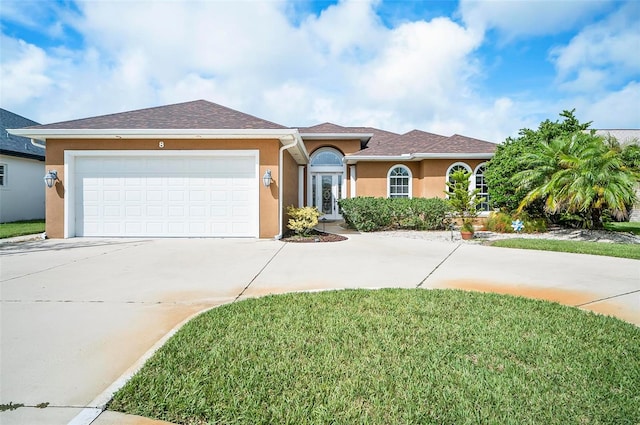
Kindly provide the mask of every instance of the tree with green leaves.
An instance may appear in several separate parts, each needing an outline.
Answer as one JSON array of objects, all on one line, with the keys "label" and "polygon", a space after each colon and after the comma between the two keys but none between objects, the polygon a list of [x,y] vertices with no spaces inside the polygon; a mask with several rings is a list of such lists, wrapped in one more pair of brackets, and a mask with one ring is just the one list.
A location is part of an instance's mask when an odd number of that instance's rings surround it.
[{"label": "tree with green leaves", "polygon": [[[515,174],[531,168],[531,164],[521,159],[527,155],[534,154],[541,148],[541,143],[549,143],[556,138],[587,130],[592,122],[580,123],[574,115],[575,109],[569,111],[565,110],[559,114],[563,120],[553,122],[547,119],[539,125],[538,130],[521,129],[517,138],[508,137],[503,144],[498,145],[495,155],[487,164],[485,175],[489,190],[489,197],[492,207],[497,208],[511,212],[517,209],[527,193],[525,189],[515,184],[511,179]],[[542,209],[537,207],[536,203],[526,205],[527,212],[532,216],[538,216],[542,215]]]},{"label": "tree with green leaves", "polygon": [[636,173],[640,173],[640,144],[636,139],[632,142],[627,144],[621,148],[620,154],[624,164],[630,169]]},{"label": "tree with green leaves", "polygon": [[635,187],[638,181],[637,175],[630,167],[626,166],[620,150],[604,139],[591,133],[578,132],[557,137],[548,142],[541,140],[537,142],[532,151],[525,154],[520,160],[527,168],[515,174],[510,182],[526,194],[520,202],[518,210],[521,210],[537,200],[543,200],[545,212],[549,214],[571,214],[582,218],[583,227],[599,228],[603,226],[603,216],[605,212],[620,220],[628,217],[628,208],[635,200]]},{"label": "tree with green leaves", "polygon": [[448,197],[447,202],[456,215],[462,221],[462,231],[474,232],[473,223],[479,212],[478,207],[485,199],[478,196],[480,191],[478,188],[470,190],[470,181],[472,174],[463,169],[452,172],[451,176],[451,180],[446,182],[448,190],[444,192]]}]

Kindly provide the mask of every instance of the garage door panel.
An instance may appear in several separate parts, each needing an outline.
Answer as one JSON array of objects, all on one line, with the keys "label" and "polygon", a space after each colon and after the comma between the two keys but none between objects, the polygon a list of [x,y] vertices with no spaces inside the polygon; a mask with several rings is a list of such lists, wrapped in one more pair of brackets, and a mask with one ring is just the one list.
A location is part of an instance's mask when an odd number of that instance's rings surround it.
[{"label": "garage door panel", "polygon": [[227,208],[223,207],[212,207],[211,210],[211,216],[214,217],[225,217],[228,215],[227,210]]},{"label": "garage door panel", "polygon": [[171,236],[177,236],[182,235],[186,233],[185,228],[185,226],[183,222],[169,222],[168,225],[168,235]]},{"label": "garage door panel", "polygon": [[186,208],[183,206],[169,206],[168,209],[168,216],[173,218],[178,217],[186,217]]},{"label": "garage door panel", "polygon": [[146,206],[146,210],[145,215],[148,217],[162,217],[163,215],[163,208],[160,206]]},{"label": "garage door panel", "polygon": [[[102,215],[106,218],[120,217],[122,215],[121,212],[121,207],[118,205],[105,205],[102,210],[104,214]],[[100,218],[100,214],[99,213],[94,216],[94,217],[98,219]],[[99,210],[99,205],[95,207]]]},{"label": "garage door panel", "polygon": [[175,202],[183,202],[185,199],[185,194],[184,190],[185,189],[181,190],[175,188],[173,188],[168,191],[168,201]]},{"label": "garage door panel", "polygon": [[188,196],[189,201],[200,202],[205,201],[206,196],[206,192],[203,190],[190,190]]},{"label": "garage door panel", "polygon": [[125,193],[125,200],[128,201],[141,201],[143,198],[142,193],[142,189],[138,190],[126,190]]},{"label": "garage door panel", "polygon": [[143,209],[142,205],[137,205],[133,206],[126,206],[125,209],[125,217],[129,218],[132,217],[142,217],[142,209]]},{"label": "garage door panel", "polygon": [[125,232],[129,234],[138,234],[142,233],[142,223],[131,222],[127,222],[124,226]]},{"label": "garage door panel", "polygon": [[173,157],[115,157],[111,158],[89,157],[78,157],[75,164],[75,215],[76,235],[81,236],[245,236],[256,237],[258,232],[258,192],[259,182],[256,170],[257,157],[252,156],[191,158]]}]

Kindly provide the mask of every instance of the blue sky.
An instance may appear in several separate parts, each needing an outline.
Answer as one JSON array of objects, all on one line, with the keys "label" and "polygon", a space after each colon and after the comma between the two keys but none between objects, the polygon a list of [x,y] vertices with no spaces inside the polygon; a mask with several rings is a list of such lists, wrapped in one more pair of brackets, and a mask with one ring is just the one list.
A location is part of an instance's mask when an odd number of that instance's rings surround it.
[{"label": "blue sky", "polygon": [[403,133],[415,128],[446,135],[457,133],[497,142],[525,127],[534,128],[544,119],[556,120],[562,110],[575,108],[580,121],[593,121],[593,128],[640,128],[640,1],[600,0],[405,1],[359,0],[329,1],[243,0],[211,1],[92,0],[88,1],[2,0],[0,7],[1,49],[0,106],[36,121],[46,123],[204,98],[288,126],[306,126],[328,121],[343,125],[372,126]]}]

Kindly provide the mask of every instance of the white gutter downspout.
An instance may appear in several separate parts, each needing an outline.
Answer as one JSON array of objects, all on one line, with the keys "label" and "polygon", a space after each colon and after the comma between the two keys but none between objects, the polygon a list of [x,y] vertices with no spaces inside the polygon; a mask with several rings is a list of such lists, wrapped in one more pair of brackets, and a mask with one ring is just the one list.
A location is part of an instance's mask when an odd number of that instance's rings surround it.
[{"label": "white gutter downspout", "polygon": [[298,138],[294,135],[292,135],[293,139],[292,143],[284,145],[279,149],[278,178],[278,198],[279,196],[278,202],[279,212],[278,216],[279,220],[279,234],[273,237],[276,240],[280,240],[283,235],[283,173],[283,154],[284,150],[288,149],[297,145],[298,143]]},{"label": "white gutter downspout", "polygon": [[46,146],[37,142],[36,141],[36,140],[32,138],[31,141],[31,143],[32,145],[46,150]]}]

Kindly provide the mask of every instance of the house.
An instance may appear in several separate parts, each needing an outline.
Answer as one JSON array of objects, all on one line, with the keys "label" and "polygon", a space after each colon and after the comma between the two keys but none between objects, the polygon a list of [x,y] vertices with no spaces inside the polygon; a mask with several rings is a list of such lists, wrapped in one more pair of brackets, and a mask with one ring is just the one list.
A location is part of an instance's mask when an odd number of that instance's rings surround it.
[{"label": "house", "polygon": [[43,219],[45,215],[45,191],[42,179],[44,175],[45,150],[32,144],[30,139],[10,134],[6,130],[36,125],[39,123],[0,108],[0,223],[34,219]]},{"label": "house", "polygon": [[[640,129],[596,129],[594,134],[604,137],[614,137],[620,144],[622,146],[633,144],[640,145]],[[629,217],[629,222],[640,222],[640,182],[636,186],[636,201],[632,207]]]},{"label": "house", "polygon": [[47,156],[46,169],[56,172],[56,182],[46,191],[47,235],[54,238],[81,236],[192,237],[241,237],[280,238],[286,229],[286,206],[316,205],[327,219],[340,219],[337,199],[358,196],[419,197],[443,197],[447,175],[461,167],[475,174],[470,184],[487,191],[483,176],[484,164],[494,153],[496,144],[458,135],[447,137],[415,130],[403,135],[368,127],[344,127],[330,123],[301,128],[287,127],[203,100],[13,130],[13,134],[46,142]]}]

